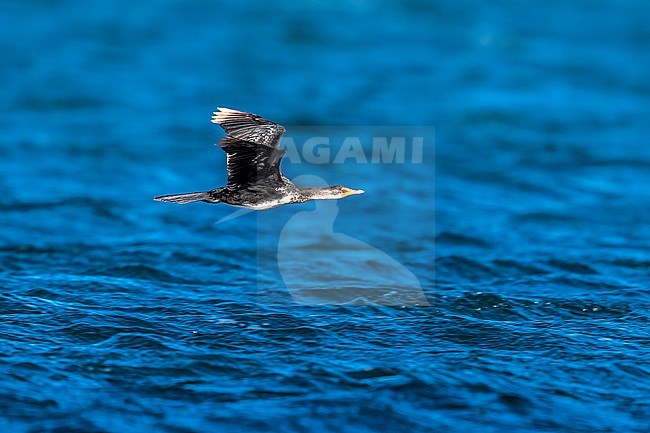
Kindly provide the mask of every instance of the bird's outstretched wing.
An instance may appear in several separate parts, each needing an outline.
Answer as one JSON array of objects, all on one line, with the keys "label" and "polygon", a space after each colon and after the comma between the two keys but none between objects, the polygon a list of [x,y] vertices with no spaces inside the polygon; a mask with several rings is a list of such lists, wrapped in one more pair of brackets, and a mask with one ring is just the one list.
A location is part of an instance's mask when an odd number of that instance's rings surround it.
[{"label": "bird's outstretched wing", "polygon": [[234,187],[238,188],[253,184],[263,180],[272,183],[282,183],[282,175],[280,169],[280,164],[285,151],[281,149],[249,141],[244,140],[230,136],[226,136],[217,143],[227,154],[228,187]]},{"label": "bird's outstretched wing", "polygon": [[217,108],[212,117],[212,122],[220,125],[228,135],[246,141],[276,148],[278,147],[282,136],[286,129],[282,126],[267,120],[257,115],[226,108]]}]

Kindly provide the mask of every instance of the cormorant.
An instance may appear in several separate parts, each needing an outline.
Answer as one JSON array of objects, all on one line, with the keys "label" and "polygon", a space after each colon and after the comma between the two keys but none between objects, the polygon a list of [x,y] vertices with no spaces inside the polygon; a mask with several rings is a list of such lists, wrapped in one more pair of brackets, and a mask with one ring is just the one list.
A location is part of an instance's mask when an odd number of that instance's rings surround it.
[{"label": "cormorant", "polygon": [[264,210],[292,203],[302,203],[310,200],[337,199],[365,192],[338,185],[323,187],[297,187],[281,173],[280,166],[285,151],[278,146],[285,131],[284,127],[253,114],[225,108],[216,108],[211,121],[221,126],[227,135],[216,144],[226,152],[228,178],[226,186],[203,192],[158,196],[153,200],[184,204],[199,201],[210,203],[224,203],[254,210]]}]

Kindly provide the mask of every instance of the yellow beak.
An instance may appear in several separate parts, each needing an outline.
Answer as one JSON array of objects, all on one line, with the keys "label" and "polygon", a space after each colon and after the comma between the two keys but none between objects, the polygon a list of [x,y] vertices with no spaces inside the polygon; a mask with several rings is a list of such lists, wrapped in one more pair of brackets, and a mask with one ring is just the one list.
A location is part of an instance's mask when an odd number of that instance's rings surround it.
[{"label": "yellow beak", "polygon": [[342,198],[352,195],[357,195],[362,194],[366,191],[362,190],[356,190],[348,188],[345,188],[345,190],[342,196]]}]

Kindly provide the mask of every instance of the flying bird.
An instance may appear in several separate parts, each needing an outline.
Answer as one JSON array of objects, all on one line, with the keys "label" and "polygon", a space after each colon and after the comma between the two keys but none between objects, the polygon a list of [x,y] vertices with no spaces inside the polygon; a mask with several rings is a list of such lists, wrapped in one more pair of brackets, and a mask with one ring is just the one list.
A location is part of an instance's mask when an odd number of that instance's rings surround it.
[{"label": "flying bird", "polygon": [[228,177],[226,186],[213,189],[209,191],[158,196],[153,200],[184,204],[200,201],[211,203],[222,203],[254,210],[264,210],[292,203],[303,203],[310,200],[327,200],[344,198],[351,195],[362,194],[364,190],[356,190],[341,185],[321,187],[297,187],[282,174],[280,167],[285,151],[279,147],[285,128],[254,114],[226,108],[217,108],[212,117],[212,122],[221,126],[227,135],[216,144],[225,151]]}]

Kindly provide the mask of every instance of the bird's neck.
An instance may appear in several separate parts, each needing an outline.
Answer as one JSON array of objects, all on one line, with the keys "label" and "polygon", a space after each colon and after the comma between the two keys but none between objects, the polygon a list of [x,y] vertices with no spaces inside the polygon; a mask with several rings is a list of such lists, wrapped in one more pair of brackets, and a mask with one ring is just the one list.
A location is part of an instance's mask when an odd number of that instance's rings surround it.
[{"label": "bird's neck", "polygon": [[321,200],[334,199],[339,198],[335,191],[332,187],[299,187],[298,189],[302,198],[306,201],[311,200]]}]

